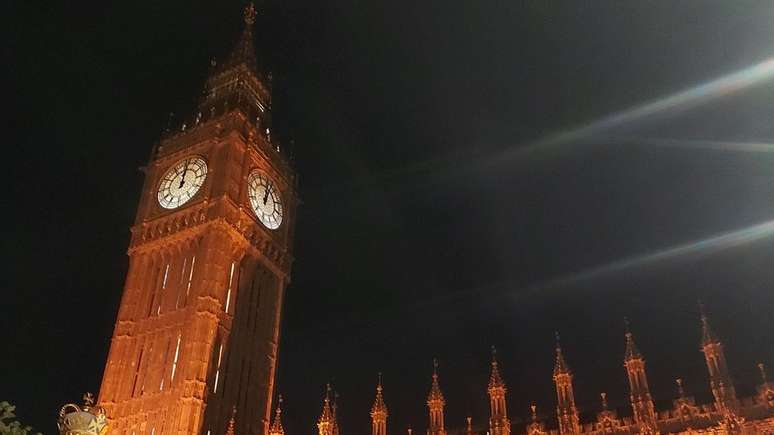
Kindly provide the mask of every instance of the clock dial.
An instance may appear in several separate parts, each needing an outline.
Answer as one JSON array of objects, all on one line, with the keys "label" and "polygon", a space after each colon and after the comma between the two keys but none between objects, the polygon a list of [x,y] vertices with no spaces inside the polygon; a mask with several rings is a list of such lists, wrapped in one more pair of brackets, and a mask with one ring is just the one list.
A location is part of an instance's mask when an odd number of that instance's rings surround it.
[{"label": "clock dial", "polygon": [[262,224],[271,230],[276,229],[280,226],[283,216],[283,208],[281,200],[281,196],[277,186],[266,174],[256,170],[251,173],[248,178],[248,191],[251,207]]},{"label": "clock dial", "polygon": [[190,157],[176,163],[164,174],[158,189],[158,201],[161,206],[166,209],[175,209],[189,201],[199,190],[204,183],[207,173],[207,164],[201,157]]}]

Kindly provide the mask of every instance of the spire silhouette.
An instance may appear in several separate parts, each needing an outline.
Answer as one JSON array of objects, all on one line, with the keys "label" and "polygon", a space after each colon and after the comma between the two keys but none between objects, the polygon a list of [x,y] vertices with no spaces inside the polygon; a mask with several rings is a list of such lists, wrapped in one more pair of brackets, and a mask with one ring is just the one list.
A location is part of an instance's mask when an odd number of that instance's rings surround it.
[{"label": "spire silhouette", "polygon": [[560,336],[558,332],[555,333],[556,343],[556,356],[554,370],[554,376],[561,374],[566,374],[570,372],[569,367],[564,358],[560,342]]},{"label": "spire silhouette", "polygon": [[492,346],[491,351],[492,353],[491,370],[488,388],[490,389],[496,388],[505,387],[504,381],[502,379],[499,370],[496,351],[496,347]]},{"label": "spire silhouette", "polygon": [[280,394],[278,397],[278,402],[277,406],[275,410],[275,414],[274,419],[270,427],[269,431],[269,435],[284,435],[284,429],[281,420],[282,407],[283,399]]},{"label": "spire silhouette", "polygon": [[629,361],[637,359],[642,359],[642,356],[635,342],[634,337],[630,330],[629,320],[625,317],[625,332],[626,342],[625,357],[625,361]]},{"label": "spire silhouette", "polygon": [[255,52],[253,30],[257,12],[252,2],[245,7],[243,20],[244,24],[243,31],[238,41],[227,60],[223,66],[225,68],[230,68],[243,64],[253,72],[257,72],[257,62]]}]

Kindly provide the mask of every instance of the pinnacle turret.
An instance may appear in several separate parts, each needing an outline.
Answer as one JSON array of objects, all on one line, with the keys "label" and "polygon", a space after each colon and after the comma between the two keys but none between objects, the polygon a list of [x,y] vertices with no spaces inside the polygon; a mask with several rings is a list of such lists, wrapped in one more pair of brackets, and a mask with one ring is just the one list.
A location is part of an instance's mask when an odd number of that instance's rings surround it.
[{"label": "pinnacle turret", "polygon": [[564,358],[561,347],[559,334],[557,331],[556,336],[556,349],[555,347],[556,354],[554,370],[553,374],[556,376],[562,374],[570,374],[570,369]]},{"label": "pinnacle turret", "polygon": [[430,391],[428,395],[428,405],[432,402],[445,402],[443,394],[440,388],[439,382],[438,371],[437,373],[438,363],[435,358],[433,361],[433,367],[432,382]]},{"label": "pinnacle turret", "polygon": [[492,356],[490,377],[488,387],[490,391],[496,388],[505,388],[505,384],[501,377],[499,370],[496,352],[496,348],[492,345]]},{"label": "pinnacle turret", "polygon": [[283,399],[281,395],[278,398],[278,402],[277,406],[275,410],[275,414],[274,419],[270,427],[269,431],[269,435],[284,435],[284,430],[281,419],[282,408]]},{"label": "pinnacle turret", "polygon": [[253,29],[257,12],[252,2],[244,8],[244,27],[241,36],[222,68],[231,68],[243,64],[254,73],[257,73],[257,62],[255,53]]},{"label": "pinnacle turret", "polygon": [[376,397],[371,409],[371,413],[372,417],[378,413],[383,413],[386,418],[388,410],[383,398],[383,394],[382,377],[380,372],[378,378],[378,383],[376,389]]},{"label": "pinnacle turret", "polygon": [[624,361],[626,362],[634,360],[643,360],[642,356],[635,342],[634,337],[630,330],[629,325],[628,319],[625,320],[626,327],[625,334],[626,340],[626,344]]},{"label": "pinnacle turret", "polygon": [[702,304],[700,304],[701,319],[702,331],[702,338],[701,342],[702,346],[706,346],[710,344],[715,344],[721,342],[714,333],[710,325],[708,317]]},{"label": "pinnacle turret", "polygon": [[330,384],[326,384],[326,393],[324,398],[322,411],[317,423],[319,435],[332,435],[334,427],[334,414],[331,405],[331,392],[332,390]]}]

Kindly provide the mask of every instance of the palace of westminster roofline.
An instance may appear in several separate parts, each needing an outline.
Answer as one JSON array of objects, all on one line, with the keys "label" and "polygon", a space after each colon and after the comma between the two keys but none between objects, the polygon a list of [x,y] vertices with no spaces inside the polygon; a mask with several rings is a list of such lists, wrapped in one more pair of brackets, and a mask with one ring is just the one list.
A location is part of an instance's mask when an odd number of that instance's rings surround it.
[{"label": "palace of westminster roofline", "polygon": [[[686,394],[682,379],[676,379],[678,394],[669,409],[656,410],[649,387],[645,367],[645,358],[636,345],[634,335],[626,327],[625,340],[624,365],[628,379],[631,414],[624,416],[608,406],[606,393],[601,393],[601,409],[582,423],[573,390],[573,374],[565,358],[557,336],[553,377],[557,398],[554,421],[539,418],[535,404],[531,405],[531,415],[523,424],[513,425],[508,417],[506,400],[507,388],[499,370],[496,352],[492,347],[491,369],[487,390],[490,401],[490,413],[488,424],[474,425],[470,416],[466,418],[466,427],[458,429],[446,429],[444,411],[446,402],[440,386],[440,379],[435,361],[430,390],[427,398],[428,416],[427,435],[509,435],[513,432],[528,435],[617,434],[692,434],[774,434],[774,382],[769,382],[764,364],[758,364],[761,380],[752,397],[738,397],[726,361],[723,344],[713,331],[707,316],[702,309],[701,322],[701,348],[707,367],[709,384],[714,400],[710,403],[697,403],[695,398]],[[331,398],[331,389],[328,385],[321,414],[317,423],[319,435],[339,435],[336,400]],[[387,435],[388,408],[383,395],[383,387],[380,375],[376,390],[376,396],[371,409],[372,435]],[[281,419],[281,410],[278,405],[269,435],[284,435]],[[421,431],[408,428],[407,435],[419,435]]]}]

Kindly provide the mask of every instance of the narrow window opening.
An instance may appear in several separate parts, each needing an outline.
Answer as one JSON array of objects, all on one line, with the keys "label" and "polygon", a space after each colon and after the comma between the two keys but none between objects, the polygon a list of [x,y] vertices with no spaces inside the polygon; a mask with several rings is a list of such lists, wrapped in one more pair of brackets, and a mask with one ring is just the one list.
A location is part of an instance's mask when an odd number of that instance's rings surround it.
[{"label": "narrow window opening", "polygon": [[218,386],[219,382],[219,376],[222,356],[223,348],[223,344],[221,343],[219,347],[217,363],[216,368],[215,380],[214,381],[213,393],[217,393]]},{"label": "narrow window opening", "polygon": [[142,362],[144,347],[145,346],[141,346],[140,349],[138,357],[136,361],[135,371],[132,388],[132,392],[131,397],[135,397],[136,392],[136,388],[139,376],[140,369]]},{"label": "narrow window opening", "polygon": [[169,354],[171,343],[171,338],[167,338],[167,345],[164,354],[164,358],[162,366],[162,373],[159,387],[159,391],[163,391],[165,382],[167,365]]},{"label": "narrow window opening", "polygon": [[194,271],[196,259],[195,255],[194,257],[192,257],[191,267],[189,273],[188,281],[186,290],[186,294],[185,301],[187,301],[188,297],[189,296],[192,282],[192,278]]},{"label": "narrow window opening", "polygon": [[168,276],[170,265],[168,262],[165,267],[162,283],[161,290],[159,291],[156,311],[156,315],[160,315],[163,301],[164,289],[165,291],[166,287]]},{"label": "narrow window opening", "polygon": [[183,285],[185,282],[185,275],[187,263],[187,257],[184,257],[184,261],[182,265],[179,282],[177,296],[176,298],[175,309],[178,309],[180,306],[180,302]]},{"label": "narrow window opening", "polygon": [[176,347],[172,365],[170,380],[171,384],[174,380],[175,374],[179,356],[179,353],[181,341],[181,336],[182,335],[178,334]]},{"label": "narrow window opening", "polygon": [[235,266],[235,262],[232,262],[231,265],[229,277],[228,288],[226,297],[225,310],[226,313],[229,313],[230,304],[233,281]]}]

